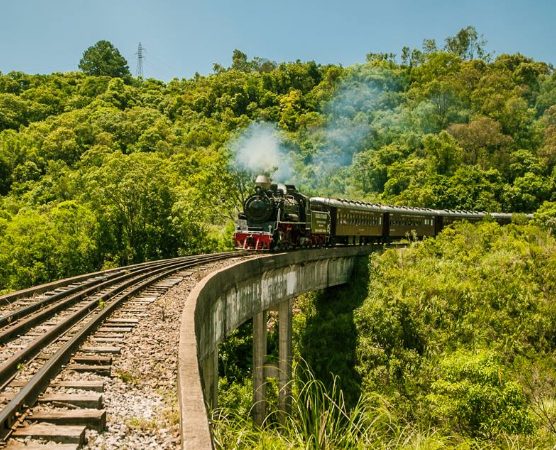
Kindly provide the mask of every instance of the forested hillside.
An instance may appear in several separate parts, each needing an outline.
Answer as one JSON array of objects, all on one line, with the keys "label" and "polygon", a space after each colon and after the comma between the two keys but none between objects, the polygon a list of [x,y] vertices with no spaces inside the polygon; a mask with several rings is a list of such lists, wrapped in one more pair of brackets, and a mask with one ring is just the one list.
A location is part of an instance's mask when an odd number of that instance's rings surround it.
[{"label": "forested hillside", "polygon": [[310,194],[331,195],[430,207],[535,212],[542,204],[548,221],[554,216],[556,147],[556,76],[551,65],[518,54],[489,57],[473,27],[447,39],[444,48],[426,40],[422,49],[402,49],[400,58],[385,54],[369,54],[366,63],[346,68],[309,62],[277,63],[235,51],[231,68],[215,64],[214,74],[165,82],[132,78],[127,70],[112,71],[101,65],[80,64],[84,72],[31,75],[15,72],[0,75],[0,291],[24,287],[59,277],[125,263],[227,247],[232,216],[240,204],[251,175],[235,164],[234,142],[252,123],[267,122],[279,139],[283,158],[291,164],[289,178]]}]

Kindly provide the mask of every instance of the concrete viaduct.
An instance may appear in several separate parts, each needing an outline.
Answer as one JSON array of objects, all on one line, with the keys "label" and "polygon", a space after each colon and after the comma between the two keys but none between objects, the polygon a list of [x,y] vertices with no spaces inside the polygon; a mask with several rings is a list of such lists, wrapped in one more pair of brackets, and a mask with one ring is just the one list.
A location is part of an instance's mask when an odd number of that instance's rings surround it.
[{"label": "concrete viaduct", "polygon": [[[281,411],[288,411],[290,394],[289,383],[292,373],[292,352],[291,348],[292,322],[291,299],[299,294],[345,283],[349,280],[356,258],[368,255],[374,247],[346,247],[303,251],[281,254],[273,254],[241,262],[211,274],[202,280],[190,294],[183,311],[181,321],[178,366],[178,387],[181,417],[182,448],[187,449],[213,449],[207,411],[216,406],[218,379],[218,344],[233,331],[248,320],[253,320],[253,357],[254,419],[261,422],[265,415],[265,389],[264,384],[266,377],[277,377],[279,389],[279,406]],[[278,310],[279,360],[277,365],[266,364],[266,315],[269,310]]]}]

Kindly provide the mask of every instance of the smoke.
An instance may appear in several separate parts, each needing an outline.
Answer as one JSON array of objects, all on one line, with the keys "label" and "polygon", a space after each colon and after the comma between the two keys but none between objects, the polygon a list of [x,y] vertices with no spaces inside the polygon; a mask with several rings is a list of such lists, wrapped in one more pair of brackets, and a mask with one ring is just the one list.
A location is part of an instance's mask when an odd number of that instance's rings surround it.
[{"label": "smoke", "polygon": [[382,111],[390,111],[396,102],[393,92],[400,88],[388,70],[363,65],[354,67],[347,77],[340,84],[333,98],[323,109],[326,119],[325,126],[320,130],[315,130],[316,140],[321,142],[312,158],[313,164],[317,167],[317,171],[323,175],[332,174],[344,167],[352,165],[354,155],[371,146],[373,137],[373,121],[379,116]]},{"label": "smoke", "polygon": [[290,179],[293,172],[292,165],[292,160],[277,127],[273,124],[261,122],[257,122],[251,124],[240,136],[231,143],[231,149],[235,157],[235,166],[240,169],[248,171],[255,175],[257,174],[266,173],[272,176],[275,181],[286,181]]},{"label": "smoke", "polygon": [[387,69],[361,65],[350,68],[348,73],[338,86],[332,99],[324,105],[321,112],[325,118],[324,125],[309,130],[305,136],[306,140],[311,142],[309,151],[305,150],[303,158],[300,149],[295,150],[290,142],[288,147],[278,128],[274,124],[259,122],[251,124],[241,135],[232,142],[231,149],[235,157],[235,168],[246,170],[252,174],[267,173],[276,181],[285,182],[292,182],[315,192],[326,193],[345,191],[349,169],[354,161],[354,156],[361,151],[372,147],[375,124],[384,123],[385,117],[390,116],[399,103],[400,81]]}]

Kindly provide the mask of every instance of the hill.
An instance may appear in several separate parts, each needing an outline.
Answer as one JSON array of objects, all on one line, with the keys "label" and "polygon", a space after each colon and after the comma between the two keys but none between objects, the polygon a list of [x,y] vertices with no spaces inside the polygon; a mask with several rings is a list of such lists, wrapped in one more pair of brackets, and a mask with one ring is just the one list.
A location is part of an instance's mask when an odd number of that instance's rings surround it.
[{"label": "hill", "polygon": [[[277,143],[279,163],[288,161],[287,179],[309,193],[429,207],[534,212],[543,202],[555,202],[556,126],[556,76],[552,67],[519,54],[488,57],[472,28],[448,39],[443,50],[428,40],[422,49],[403,49],[401,60],[386,54],[369,54],[366,63],[346,68],[309,62],[277,63],[260,58],[249,59],[241,51],[235,51],[231,68],[215,65],[215,74],[167,82],[77,73],[34,75],[15,72],[0,75],[0,292],[104,267],[227,247],[231,221],[246,191],[251,175],[236,157],[236,143],[262,125]],[[554,205],[547,203],[544,210],[551,211]]]}]

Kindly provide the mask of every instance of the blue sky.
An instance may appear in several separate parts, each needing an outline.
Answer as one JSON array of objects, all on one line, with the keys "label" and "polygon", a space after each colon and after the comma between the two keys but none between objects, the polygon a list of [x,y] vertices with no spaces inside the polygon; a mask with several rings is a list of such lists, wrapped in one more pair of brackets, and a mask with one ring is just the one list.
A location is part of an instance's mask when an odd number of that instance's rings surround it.
[{"label": "blue sky", "polygon": [[473,25],[488,40],[488,49],[497,53],[518,52],[556,65],[556,0],[344,0],[340,1],[316,0],[100,0],[0,0],[0,72],[16,70],[32,73],[75,71],[85,49],[102,39],[110,40],[128,61],[131,71],[135,74],[137,45],[140,41],[147,50],[143,75],[165,80],[192,76],[196,72],[204,74],[211,72],[213,63],[230,65],[232,52],[236,47],[250,56],[261,56],[275,61],[314,60],[319,63],[339,63],[345,66],[364,61],[367,52],[391,52],[399,54],[402,46],[420,47],[424,38],[434,38],[440,43],[466,25]]}]

